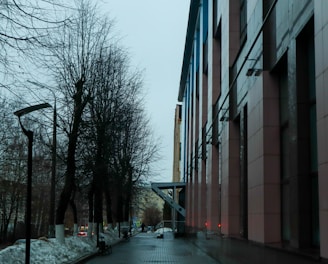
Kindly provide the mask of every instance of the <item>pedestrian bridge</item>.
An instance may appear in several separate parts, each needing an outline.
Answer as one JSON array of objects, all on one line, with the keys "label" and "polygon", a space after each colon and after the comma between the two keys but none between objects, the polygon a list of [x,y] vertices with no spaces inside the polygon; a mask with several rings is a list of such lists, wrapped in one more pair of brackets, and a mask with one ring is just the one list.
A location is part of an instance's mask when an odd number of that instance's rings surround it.
[{"label": "pedestrian bridge", "polygon": [[[165,201],[177,212],[184,217],[185,217],[185,208],[184,208],[176,202],[175,198],[176,190],[179,189],[185,188],[185,183],[181,182],[169,182],[167,183],[151,183],[151,187],[154,192]],[[173,197],[162,191],[166,189],[173,189]]]}]

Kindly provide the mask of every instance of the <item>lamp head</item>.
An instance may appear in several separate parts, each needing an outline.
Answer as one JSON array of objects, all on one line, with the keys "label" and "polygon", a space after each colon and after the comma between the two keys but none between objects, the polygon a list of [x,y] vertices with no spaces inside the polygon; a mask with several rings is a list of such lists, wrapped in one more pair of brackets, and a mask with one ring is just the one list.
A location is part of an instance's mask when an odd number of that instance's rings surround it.
[{"label": "lamp head", "polygon": [[48,103],[44,103],[42,104],[35,105],[28,107],[24,108],[20,110],[14,112],[14,115],[18,116],[19,117],[20,117],[31,112],[41,109],[50,107],[52,106]]}]

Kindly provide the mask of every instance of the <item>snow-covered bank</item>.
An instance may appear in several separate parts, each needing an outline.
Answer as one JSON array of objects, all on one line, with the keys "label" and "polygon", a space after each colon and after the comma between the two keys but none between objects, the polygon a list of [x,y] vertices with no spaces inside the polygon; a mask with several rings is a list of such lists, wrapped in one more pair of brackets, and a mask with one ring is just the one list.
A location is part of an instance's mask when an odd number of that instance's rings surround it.
[{"label": "snow-covered bank", "polygon": [[[96,241],[96,236],[90,237],[81,237],[74,236],[65,238],[65,244],[61,244],[55,239],[41,239],[31,240],[30,264],[57,264],[72,263],[85,256],[87,256],[97,252]],[[0,263],[6,263],[25,264],[25,245],[24,240],[20,240],[23,242],[19,242],[0,251]],[[112,230],[110,231],[106,231],[106,233],[102,233],[100,237],[103,237],[107,244],[113,244],[119,241],[118,232]]]}]

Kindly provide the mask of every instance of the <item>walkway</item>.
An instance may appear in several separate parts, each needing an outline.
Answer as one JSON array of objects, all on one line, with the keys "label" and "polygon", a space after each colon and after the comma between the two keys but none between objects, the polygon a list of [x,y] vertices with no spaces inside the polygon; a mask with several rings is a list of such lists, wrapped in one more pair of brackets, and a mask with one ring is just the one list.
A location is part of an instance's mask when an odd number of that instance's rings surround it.
[{"label": "walkway", "polygon": [[230,238],[219,237],[215,235],[208,235],[206,239],[203,233],[199,233],[197,238],[190,238],[189,241],[201,249],[207,254],[211,256],[223,264],[275,264],[279,263],[281,264],[285,263],[292,264],[312,264],[326,262],[322,261],[318,258],[318,252],[305,250],[297,252],[295,250],[287,249],[283,250],[277,246],[270,245],[257,244],[253,242]]},{"label": "walkway", "polygon": [[107,263],[124,264],[155,263],[162,263],[197,264],[201,263],[212,264],[219,263],[206,254],[191,243],[181,238],[173,239],[172,234],[166,232],[163,239],[157,238],[155,233],[140,233],[129,240],[120,243],[114,246],[112,254],[104,256],[97,256],[83,263],[88,264],[103,264]]},{"label": "walkway", "polygon": [[202,232],[195,238],[179,238],[173,239],[172,233],[165,233],[163,240],[156,237],[156,233],[140,233],[132,238],[128,241],[121,242],[113,247],[113,253],[105,256],[98,256],[81,263],[86,264],[103,264],[112,263],[119,264],[162,263],[197,264],[201,263],[212,264],[218,263],[223,264],[275,264],[279,263],[298,264],[328,263],[315,256],[319,256],[313,252],[302,251],[302,254],[297,254],[291,250],[284,250],[271,246],[266,246],[246,241],[209,235],[205,238]]}]

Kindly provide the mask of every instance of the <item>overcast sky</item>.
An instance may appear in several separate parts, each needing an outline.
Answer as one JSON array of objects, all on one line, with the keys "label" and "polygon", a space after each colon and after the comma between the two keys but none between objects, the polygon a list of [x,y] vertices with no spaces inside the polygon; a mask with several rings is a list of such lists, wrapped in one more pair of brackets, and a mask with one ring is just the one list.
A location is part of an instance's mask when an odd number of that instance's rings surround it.
[{"label": "overcast sky", "polygon": [[149,114],[155,137],[161,138],[161,150],[162,160],[156,165],[160,170],[160,174],[154,181],[168,182],[172,180],[173,160],[173,142],[174,120],[174,113],[177,102],[178,93],[187,26],[189,10],[190,0],[103,0],[101,4],[104,8],[102,11],[107,12],[110,18],[115,20],[115,30],[121,38],[121,44],[127,48],[131,58],[131,64],[139,69],[144,70],[144,88],[147,93],[145,104],[146,110]]}]

